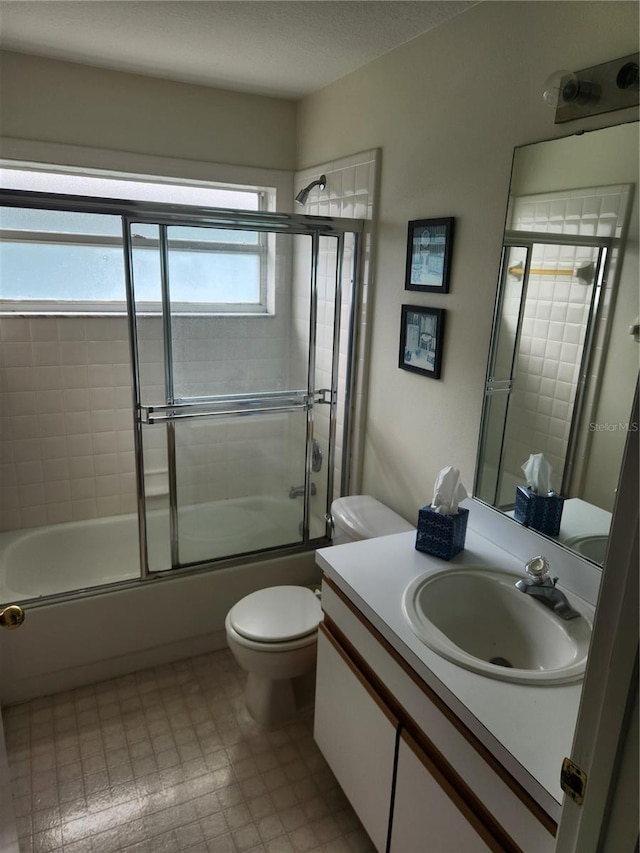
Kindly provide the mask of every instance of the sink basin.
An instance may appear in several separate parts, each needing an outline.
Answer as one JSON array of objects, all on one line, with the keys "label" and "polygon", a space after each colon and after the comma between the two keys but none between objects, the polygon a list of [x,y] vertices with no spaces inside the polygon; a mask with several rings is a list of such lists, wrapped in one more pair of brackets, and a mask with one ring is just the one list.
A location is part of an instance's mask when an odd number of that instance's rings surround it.
[{"label": "sink basin", "polygon": [[501,571],[479,567],[449,568],[420,576],[406,588],[403,600],[404,613],[413,631],[420,640],[441,656],[464,668],[495,679],[528,684],[566,683],[581,680],[585,669],[591,633],[593,610],[585,603],[567,596],[581,616],[571,620],[563,620],[550,609],[515,587],[518,576]]},{"label": "sink basin", "polygon": [[574,550],[582,556],[600,565],[604,564],[609,537],[606,535],[587,534],[571,537],[563,543]]}]

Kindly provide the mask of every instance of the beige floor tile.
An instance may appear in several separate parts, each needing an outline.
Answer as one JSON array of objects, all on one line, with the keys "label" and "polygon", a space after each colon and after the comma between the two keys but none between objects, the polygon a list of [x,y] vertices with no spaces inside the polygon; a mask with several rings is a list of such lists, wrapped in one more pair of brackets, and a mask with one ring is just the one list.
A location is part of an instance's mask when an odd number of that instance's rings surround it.
[{"label": "beige floor tile", "polygon": [[374,849],[314,742],[310,712],[273,731],[265,731],[249,716],[243,701],[244,675],[227,649],[3,709],[21,853],[369,853]]}]

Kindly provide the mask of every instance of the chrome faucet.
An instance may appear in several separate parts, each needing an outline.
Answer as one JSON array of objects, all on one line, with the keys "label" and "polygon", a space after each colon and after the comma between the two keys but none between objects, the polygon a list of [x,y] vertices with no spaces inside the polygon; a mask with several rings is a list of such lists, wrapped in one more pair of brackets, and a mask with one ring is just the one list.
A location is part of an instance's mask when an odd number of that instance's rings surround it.
[{"label": "chrome faucet", "polygon": [[[304,496],[305,488],[306,486],[302,485],[297,487],[291,486],[289,492],[289,498],[294,499],[298,497]],[[314,496],[317,494],[317,489],[315,483],[311,483],[311,495]]]},{"label": "chrome faucet", "polygon": [[551,578],[549,571],[549,563],[543,556],[537,556],[528,561],[525,565],[525,569],[529,577],[517,581],[515,585],[519,590],[534,597],[541,603],[547,606],[563,619],[569,620],[580,616],[579,612],[572,608],[564,594],[556,588],[557,578]]}]

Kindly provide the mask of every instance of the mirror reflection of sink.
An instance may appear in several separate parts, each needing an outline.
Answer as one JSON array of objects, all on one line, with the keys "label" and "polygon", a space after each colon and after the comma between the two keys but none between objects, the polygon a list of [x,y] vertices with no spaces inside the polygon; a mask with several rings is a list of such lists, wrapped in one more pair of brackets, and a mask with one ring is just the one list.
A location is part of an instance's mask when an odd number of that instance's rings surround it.
[{"label": "mirror reflection of sink", "polygon": [[571,601],[582,616],[568,621],[563,620],[550,609],[514,587],[518,576],[501,571],[479,567],[449,568],[420,576],[406,588],[403,600],[403,610],[412,630],[420,640],[439,655],[460,666],[491,678],[526,684],[564,683],[581,680],[585,669],[591,633],[592,609],[582,601]]},{"label": "mirror reflection of sink", "polygon": [[604,564],[605,557],[609,539],[608,535],[578,535],[565,540],[564,545],[572,549],[582,556],[600,565]]}]

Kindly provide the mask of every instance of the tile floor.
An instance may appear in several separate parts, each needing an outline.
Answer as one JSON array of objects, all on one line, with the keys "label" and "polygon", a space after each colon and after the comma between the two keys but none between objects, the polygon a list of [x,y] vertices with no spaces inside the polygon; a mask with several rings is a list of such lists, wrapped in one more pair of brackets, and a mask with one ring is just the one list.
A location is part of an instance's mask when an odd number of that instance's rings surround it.
[{"label": "tile floor", "polygon": [[242,697],[244,677],[227,649],[3,709],[21,853],[250,853],[368,853],[374,849],[312,738],[312,714],[304,713],[298,720],[273,731],[265,731],[247,714]]}]

